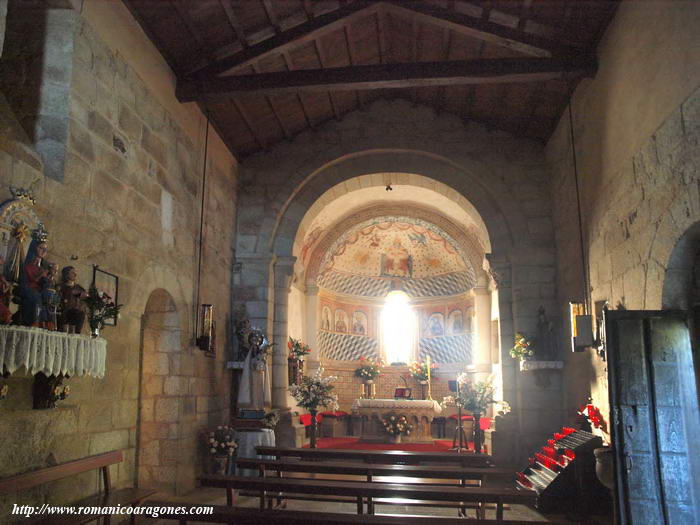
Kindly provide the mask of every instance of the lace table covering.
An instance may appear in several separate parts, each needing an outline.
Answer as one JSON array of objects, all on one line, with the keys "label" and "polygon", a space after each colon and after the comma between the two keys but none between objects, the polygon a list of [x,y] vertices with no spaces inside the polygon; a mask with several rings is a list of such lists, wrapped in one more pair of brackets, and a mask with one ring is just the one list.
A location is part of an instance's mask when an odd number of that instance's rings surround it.
[{"label": "lace table covering", "polygon": [[99,378],[103,378],[105,371],[107,343],[105,339],[83,335],[69,334],[30,327],[14,326],[0,326],[0,364],[11,373],[24,366],[31,375],[42,372],[48,376],[61,374],[73,376],[88,375]]}]

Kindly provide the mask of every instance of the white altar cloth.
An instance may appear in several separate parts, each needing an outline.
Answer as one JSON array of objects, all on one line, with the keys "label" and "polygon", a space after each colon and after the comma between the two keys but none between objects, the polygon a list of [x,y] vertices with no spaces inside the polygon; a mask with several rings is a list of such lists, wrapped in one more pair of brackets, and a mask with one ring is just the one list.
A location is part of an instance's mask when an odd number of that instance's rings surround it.
[{"label": "white altar cloth", "polygon": [[93,338],[88,335],[69,334],[30,327],[2,325],[0,329],[0,367],[4,366],[11,374],[24,365],[29,373],[34,374],[41,372],[48,376],[61,374],[73,376],[88,375],[102,379],[105,372],[107,341],[101,338]]},{"label": "white altar cloth", "polygon": [[401,399],[397,400],[393,399],[355,399],[352,405],[352,412],[360,412],[362,408],[371,409],[396,410],[410,410],[431,411],[438,415],[443,409],[438,402],[434,400],[411,400]]}]

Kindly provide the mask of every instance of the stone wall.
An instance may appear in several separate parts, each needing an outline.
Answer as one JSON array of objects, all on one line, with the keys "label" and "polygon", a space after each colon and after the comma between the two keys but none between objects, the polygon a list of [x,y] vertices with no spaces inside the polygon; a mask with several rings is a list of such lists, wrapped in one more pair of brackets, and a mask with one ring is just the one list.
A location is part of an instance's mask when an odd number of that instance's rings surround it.
[{"label": "stone wall", "polygon": [[[236,162],[212,130],[209,143],[204,240],[216,240],[204,248],[199,302],[214,303],[218,332],[217,358],[208,358],[193,346],[199,227],[205,121],[200,112],[173,111],[168,101],[175,100],[172,92],[153,91],[150,87],[170,85],[158,77],[165,64],[133,20],[121,12],[121,38],[131,50],[139,50],[155,68],[129,62],[114,46],[116,35],[110,34],[110,48],[90,23],[78,16],[74,38],[65,168],[61,177],[47,177],[44,162],[18,116],[18,108],[1,96],[0,170],[3,174],[0,202],[10,197],[8,185],[30,188],[37,198],[36,209],[50,233],[48,259],[61,265],[72,264],[79,270],[79,282],[86,288],[90,281],[92,263],[119,276],[119,301],[125,304],[117,326],[102,331],[109,344],[105,379],[71,377],[72,395],[53,411],[31,410],[31,378],[18,373],[9,378],[10,394],[0,405],[0,431],[4,437],[0,453],[0,477],[111,450],[123,449],[127,460],[111,470],[116,486],[136,483],[135,458],[138,441],[138,404],[142,353],[141,326],[147,303],[155,290],[169,294],[180,324],[170,331],[179,335],[159,344],[169,352],[167,379],[161,386],[163,395],[178,397],[177,426],[171,435],[177,451],[168,455],[174,468],[162,473],[161,480],[179,493],[192,488],[204,457],[199,456],[198,433],[203,427],[222,423],[228,416],[230,378],[224,367],[225,350],[229,345],[230,294],[236,198]],[[98,489],[97,473],[90,473],[18,495],[4,497],[1,508],[10,508],[5,502],[67,502]],[[115,9],[115,3],[107,2],[107,9]]]},{"label": "stone wall", "polygon": [[[613,308],[620,303],[629,309],[660,309],[663,283],[672,248],[685,231],[700,218],[700,202],[698,198],[700,97],[700,50],[697,45],[697,28],[700,21],[700,5],[692,2],[677,2],[672,7],[656,2],[622,2],[599,47],[600,69],[595,78],[580,85],[573,97],[573,118],[582,205],[584,242],[592,301],[607,300]],[[558,289],[562,307],[568,300],[583,300],[584,294],[568,115],[566,111],[547,147],[547,157],[552,167],[552,196],[558,260]],[[608,412],[607,364],[589,352],[568,355],[564,379],[567,398],[567,416],[572,418],[591,392],[597,406]]]}]

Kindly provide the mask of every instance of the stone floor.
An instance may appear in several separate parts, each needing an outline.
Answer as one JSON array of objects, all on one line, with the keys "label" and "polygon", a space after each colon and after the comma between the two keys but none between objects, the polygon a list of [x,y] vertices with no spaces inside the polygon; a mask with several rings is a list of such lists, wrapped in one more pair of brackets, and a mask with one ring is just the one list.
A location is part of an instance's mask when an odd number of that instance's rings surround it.
[{"label": "stone floor", "polygon": [[[597,516],[581,518],[577,518],[558,515],[550,515],[544,516],[535,510],[522,505],[512,505],[505,508],[504,519],[528,521],[545,520],[550,520],[561,525],[613,525],[613,520],[611,516]],[[436,507],[420,507],[400,505],[377,505],[375,510],[376,514],[400,514],[456,517],[456,509],[447,509]],[[152,499],[204,504],[225,504],[225,496],[222,489],[200,488],[186,495],[179,497],[163,497],[157,496]],[[300,501],[290,500],[287,504],[288,509],[310,511],[314,510],[328,512],[328,502]],[[333,512],[356,513],[355,504],[333,503]],[[250,497],[239,497],[236,502],[237,506],[257,507],[259,499]],[[171,525],[177,522],[164,520],[144,519],[141,523],[152,525]],[[487,509],[486,519],[495,519],[495,509]],[[198,525],[204,522],[188,522],[193,525]],[[472,510],[468,517],[475,517]],[[410,519],[405,522],[410,525]]]}]

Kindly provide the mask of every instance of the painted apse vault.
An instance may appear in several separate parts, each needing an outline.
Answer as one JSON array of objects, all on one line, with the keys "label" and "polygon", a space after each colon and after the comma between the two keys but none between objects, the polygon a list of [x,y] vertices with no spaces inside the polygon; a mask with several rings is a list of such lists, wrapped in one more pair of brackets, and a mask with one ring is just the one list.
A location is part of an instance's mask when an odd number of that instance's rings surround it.
[{"label": "painted apse vault", "polygon": [[[428,355],[437,363],[472,363],[472,334],[473,300],[469,292],[476,283],[474,270],[450,236],[429,222],[407,217],[378,217],[358,224],[340,236],[331,246],[322,259],[317,280],[319,291],[319,321],[318,343],[322,359],[350,361],[364,357],[379,357],[381,353],[380,316],[386,295],[393,290],[401,290],[407,294],[418,317],[418,344],[412,357],[423,359]],[[322,233],[316,228],[308,234],[302,252],[302,259]]]}]

